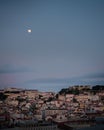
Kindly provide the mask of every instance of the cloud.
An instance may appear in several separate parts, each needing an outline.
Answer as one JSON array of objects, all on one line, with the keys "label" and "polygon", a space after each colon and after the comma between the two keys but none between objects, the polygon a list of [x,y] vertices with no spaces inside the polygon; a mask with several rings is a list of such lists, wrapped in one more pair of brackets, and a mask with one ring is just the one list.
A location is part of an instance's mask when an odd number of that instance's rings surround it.
[{"label": "cloud", "polygon": [[69,79],[67,78],[45,78],[41,79],[35,79],[29,80],[26,82],[31,83],[51,83],[49,84],[55,83],[56,84],[61,83],[65,83],[69,82]]},{"label": "cloud", "polygon": [[32,70],[26,67],[16,65],[6,64],[2,66],[0,66],[0,74],[14,73],[20,73],[27,72],[31,72]]},{"label": "cloud", "polygon": [[89,74],[82,77],[84,78],[91,79],[95,79],[104,78],[104,73],[92,73],[94,74]]},{"label": "cloud", "polygon": [[55,86],[59,85],[63,85],[69,87],[67,86],[78,85],[93,85],[100,84],[104,84],[104,73],[98,73],[94,74],[91,74],[83,76],[76,77],[70,78],[48,78],[34,79],[26,81],[25,83],[30,84],[38,85],[38,83],[41,87],[41,85],[44,86],[48,85],[49,86],[54,85],[52,86],[56,85]]},{"label": "cloud", "polygon": [[94,80],[89,78],[87,81],[85,78],[79,78],[81,77],[76,78],[76,77],[74,78],[53,78],[37,79],[28,80],[22,84],[26,87],[24,88],[30,88],[34,89],[34,88],[40,91],[52,91],[50,90],[57,92],[61,90],[63,88],[67,88],[71,86],[78,85],[91,85],[89,86],[98,85],[102,85],[104,84],[104,80]]},{"label": "cloud", "polygon": [[83,76],[68,78],[69,77],[65,78],[46,78],[34,79],[26,81],[28,83],[47,83],[54,84],[52,83],[60,84],[58,83],[66,84],[70,83],[68,84],[72,83],[75,84],[73,83],[77,84],[75,83],[85,83],[86,81],[86,83],[90,81],[91,83],[96,81],[96,82],[100,81],[98,82],[103,81],[104,81],[104,73],[93,73],[95,74],[90,74]]}]

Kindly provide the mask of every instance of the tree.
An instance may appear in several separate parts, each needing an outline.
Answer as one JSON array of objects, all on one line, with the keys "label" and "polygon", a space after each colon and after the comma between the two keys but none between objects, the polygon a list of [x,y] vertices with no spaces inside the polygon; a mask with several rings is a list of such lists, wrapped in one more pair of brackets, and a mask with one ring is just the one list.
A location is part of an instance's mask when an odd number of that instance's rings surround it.
[{"label": "tree", "polygon": [[0,93],[0,99],[1,101],[5,101],[7,99],[8,95],[3,94],[5,93]]},{"label": "tree", "polygon": [[50,102],[55,98],[49,97],[47,101],[48,102]]},{"label": "tree", "polygon": [[58,99],[59,95],[60,94],[56,94],[56,99]]},{"label": "tree", "polygon": [[93,86],[92,89],[93,90],[104,90],[104,85],[95,85],[97,86]]},{"label": "tree", "polygon": [[33,113],[36,111],[34,110],[37,110],[36,104],[34,102],[30,107],[29,111]]},{"label": "tree", "polygon": [[19,96],[15,99],[17,100],[19,104],[27,99],[23,99],[23,98]]},{"label": "tree", "polygon": [[73,102],[75,103],[79,103],[78,102],[76,98],[73,98]]}]

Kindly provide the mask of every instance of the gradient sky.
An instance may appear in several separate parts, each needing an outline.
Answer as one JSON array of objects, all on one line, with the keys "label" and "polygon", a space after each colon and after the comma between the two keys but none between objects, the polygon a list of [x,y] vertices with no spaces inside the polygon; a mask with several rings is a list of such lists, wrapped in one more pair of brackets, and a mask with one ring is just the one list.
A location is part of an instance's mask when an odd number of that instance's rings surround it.
[{"label": "gradient sky", "polygon": [[[11,86],[23,88],[36,89],[43,91],[57,91],[64,87],[67,87],[71,85],[82,84],[88,84],[92,85],[99,84],[104,84],[104,0],[0,0],[0,88]],[[32,33],[28,33],[28,29],[32,29]]]}]

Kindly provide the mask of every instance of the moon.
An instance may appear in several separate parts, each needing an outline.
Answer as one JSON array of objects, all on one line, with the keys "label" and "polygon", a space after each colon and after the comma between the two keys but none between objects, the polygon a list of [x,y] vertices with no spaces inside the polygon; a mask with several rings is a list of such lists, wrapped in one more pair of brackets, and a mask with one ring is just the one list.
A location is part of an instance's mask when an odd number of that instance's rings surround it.
[{"label": "moon", "polygon": [[30,29],[27,30],[29,34],[30,33],[33,31]]}]

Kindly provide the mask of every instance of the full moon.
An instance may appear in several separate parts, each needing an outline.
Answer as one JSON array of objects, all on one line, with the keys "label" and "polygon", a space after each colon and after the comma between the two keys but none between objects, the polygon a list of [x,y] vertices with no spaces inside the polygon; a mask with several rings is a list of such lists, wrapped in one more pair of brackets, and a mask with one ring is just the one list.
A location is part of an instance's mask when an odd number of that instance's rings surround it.
[{"label": "full moon", "polygon": [[30,29],[27,30],[29,34],[30,33],[33,31]]}]

